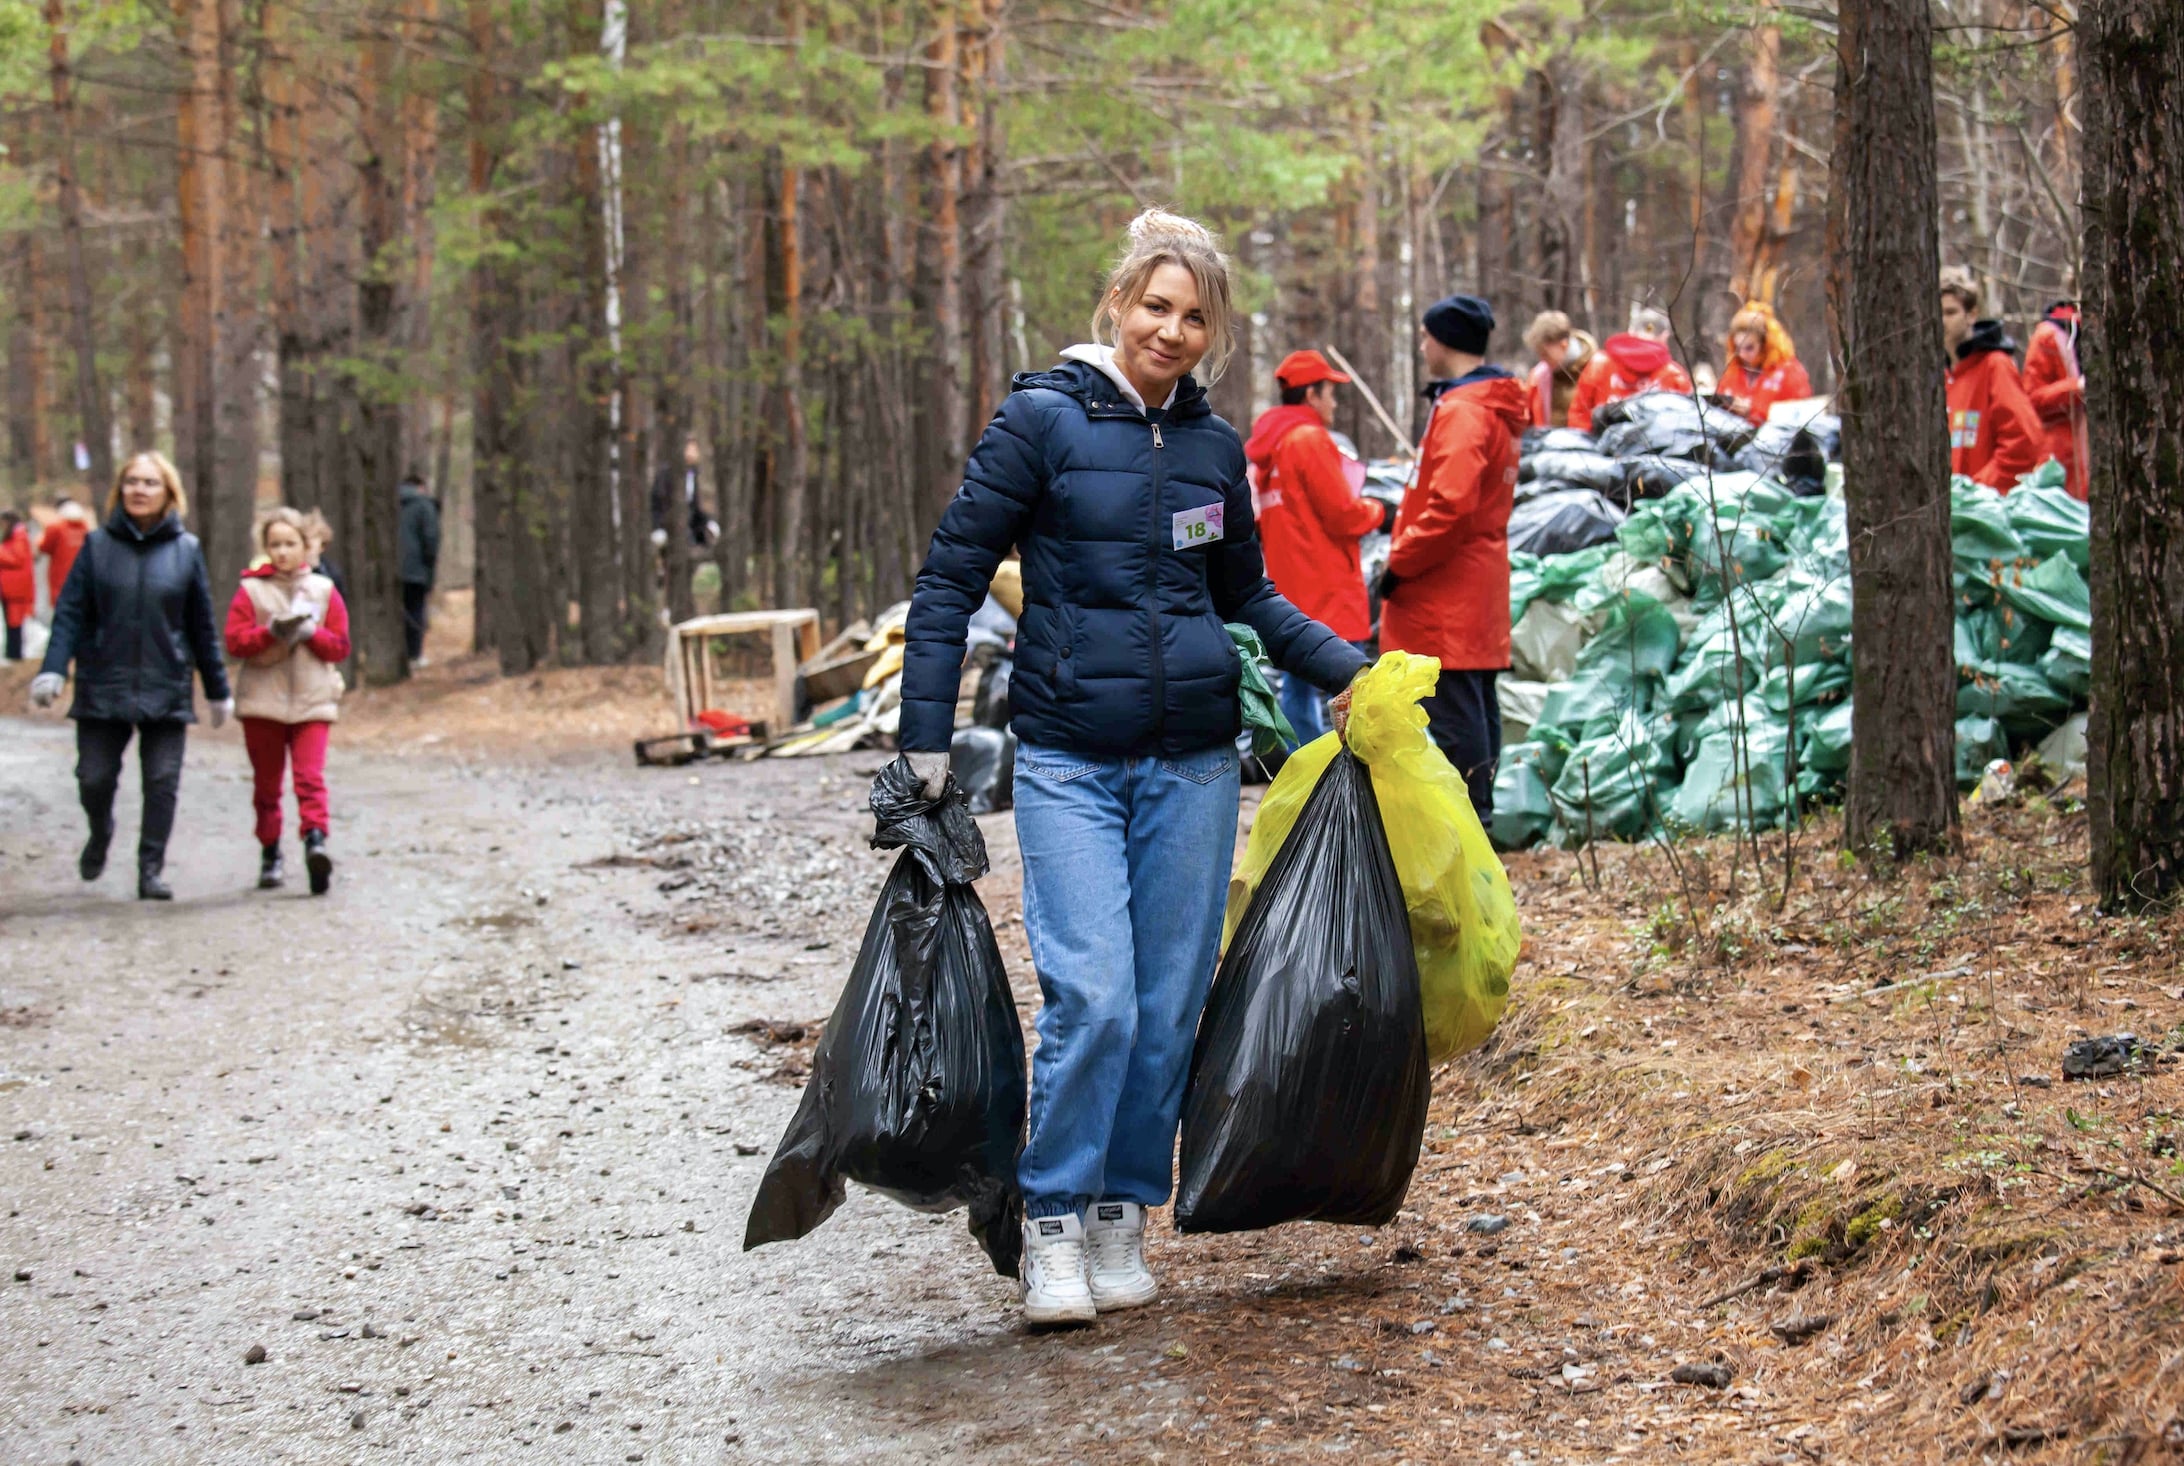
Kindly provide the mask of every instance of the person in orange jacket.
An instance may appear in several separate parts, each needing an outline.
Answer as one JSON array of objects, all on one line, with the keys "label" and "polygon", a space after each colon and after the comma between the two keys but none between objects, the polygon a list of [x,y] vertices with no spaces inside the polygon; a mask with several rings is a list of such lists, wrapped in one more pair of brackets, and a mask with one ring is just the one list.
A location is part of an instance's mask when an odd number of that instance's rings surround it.
[{"label": "person in orange jacket", "polygon": [[1667,344],[1672,329],[1668,317],[1660,311],[1642,307],[1633,312],[1631,332],[1610,336],[1586,367],[1571,400],[1566,426],[1591,432],[1594,410],[1602,405],[1658,389],[1688,394],[1694,389],[1690,377],[1671,357]]},{"label": "person in orange jacket", "polygon": [[1981,298],[1978,286],[1966,269],[1944,269],[1940,283],[1944,340],[1950,354],[1946,377],[1952,471],[2005,493],[2044,459],[2040,421],[2020,382],[2013,354],[2015,345],[1997,320],[1976,318]]},{"label": "person in orange jacket", "polygon": [[0,510],[0,612],[5,624],[5,660],[16,661],[22,659],[22,627],[35,606],[34,552],[28,530],[18,513]]},{"label": "person in orange jacket", "polygon": [[1765,423],[1775,402],[1800,399],[1811,396],[1809,375],[1796,356],[1793,339],[1768,305],[1756,301],[1747,303],[1730,322],[1728,361],[1716,390],[1730,408],[1757,425]]},{"label": "person in orange jacket", "polygon": [[2088,499],[2089,447],[2085,402],[2082,322],[2076,301],[2061,301],[2051,305],[2040,325],[2035,328],[2027,349],[2021,382],[2042,423],[2045,451],[2065,467],[2067,492],[2081,500]]},{"label": "person in orange jacket", "polygon": [[[1277,590],[1307,615],[1354,644],[1371,636],[1370,611],[1361,567],[1359,541],[1366,534],[1393,526],[1394,508],[1359,494],[1363,465],[1343,454],[1329,431],[1336,414],[1338,386],[1352,379],[1335,370],[1317,350],[1292,351],[1275,369],[1282,402],[1259,415],[1245,449],[1266,572]],[[1321,693],[1299,677],[1283,676],[1278,701],[1302,743],[1328,731]]]},{"label": "person in orange jacket", "polygon": [[1528,379],[1533,425],[1541,428],[1566,424],[1571,404],[1584,371],[1598,352],[1598,345],[1589,334],[1575,327],[1566,313],[1552,310],[1539,313],[1524,333],[1524,343],[1538,357]]},{"label": "person in orange jacket", "polygon": [[46,525],[37,543],[37,554],[47,559],[47,598],[50,606],[57,606],[65,583],[86,538],[95,526],[91,513],[73,497],[64,494],[55,498],[56,517]]},{"label": "person in orange jacket", "polygon": [[1518,470],[1518,437],[1531,418],[1525,383],[1484,360],[1495,319],[1489,304],[1477,297],[1454,294],[1426,310],[1419,342],[1434,405],[1422,445],[1417,472],[1396,520],[1387,569],[1381,578],[1381,648],[1437,657],[1442,667],[1435,693],[1423,700],[1432,736],[1465,780],[1482,822],[1490,822],[1501,735],[1496,679],[1510,664],[1508,525]]}]

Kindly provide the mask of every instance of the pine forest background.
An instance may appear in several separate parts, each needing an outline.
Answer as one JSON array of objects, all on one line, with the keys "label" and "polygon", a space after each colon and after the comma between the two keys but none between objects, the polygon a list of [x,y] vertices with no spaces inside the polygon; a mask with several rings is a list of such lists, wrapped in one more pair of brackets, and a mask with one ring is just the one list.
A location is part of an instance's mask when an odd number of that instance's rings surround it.
[{"label": "pine forest background", "polygon": [[[945,0],[875,3],[570,0],[0,0],[0,280],[7,361],[2,504],[109,481],[114,453],[153,443],[181,465],[218,585],[244,565],[256,506],[278,500],[326,512],[351,586],[366,677],[402,676],[394,483],[417,470],[448,508],[442,584],[473,584],[477,641],[508,670],[645,655],[657,645],[660,605],[803,605],[849,620],[902,597],[969,445],[1015,373],[1082,339],[1102,270],[1131,214],[1157,201],[1220,227],[1244,270],[1244,348],[1214,400],[1240,426],[1272,398],[1271,366],[1292,347],[1334,343],[1416,428],[1415,312],[1452,288],[1488,295],[1501,317],[1496,353],[1518,365],[1523,324],[1550,306],[1604,337],[1641,301],[1670,310],[1685,359],[1720,361],[1727,320],[1747,295],[1775,301],[1821,389],[1828,387],[1825,200],[1833,125],[1833,7],[1449,0],[1248,5],[1231,0]],[[2064,4],[1936,0],[1942,258],[1980,271],[2020,341],[2050,300],[2078,293],[2074,13]],[[648,485],[690,432],[705,446],[705,491],[725,530],[711,551],[672,550],[663,593],[649,539]],[[1369,454],[1395,446],[1351,393],[1342,425]]]}]

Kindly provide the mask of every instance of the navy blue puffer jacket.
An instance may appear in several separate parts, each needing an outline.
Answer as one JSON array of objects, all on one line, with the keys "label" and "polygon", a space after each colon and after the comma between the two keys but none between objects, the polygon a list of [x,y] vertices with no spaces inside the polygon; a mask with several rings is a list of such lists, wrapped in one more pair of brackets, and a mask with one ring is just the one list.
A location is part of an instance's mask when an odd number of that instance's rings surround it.
[{"label": "navy blue puffer jacket", "polygon": [[[1358,651],[1278,595],[1264,573],[1238,435],[1209,408],[1203,388],[1186,376],[1166,408],[1142,412],[1096,367],[1075,361],[1019,377],[971,456],[964,482],[942,518],[920,573],[907,622],[900,746],[909,751],[949,748],[969,616],[982,604],[997,565],[1013,546],[1022,553],[1024,593],[1010,691],[1014,732],[1027,743],[1107,756],[1173,756],[1233,741],[1240,729],[1239,656],[1223,622],[1243,622],[1258,632],[1276,664],[1331,692],[1340,690],[1365,662]],[[1192,531],[1218,508],[1220,536]]]},{"label": "navy blue puffer jacket", "polygon": [[55,605],[51,635],[41,671],[64,674],[75,662],[75,690],[71,718],[130,722],[195,721],[189,677],[194,666],[211,701],[228,699],[230,691],[215,623],[207,568],[197,540],[172,513],[147,532],[117,508],[102,529],[88,536]]}]

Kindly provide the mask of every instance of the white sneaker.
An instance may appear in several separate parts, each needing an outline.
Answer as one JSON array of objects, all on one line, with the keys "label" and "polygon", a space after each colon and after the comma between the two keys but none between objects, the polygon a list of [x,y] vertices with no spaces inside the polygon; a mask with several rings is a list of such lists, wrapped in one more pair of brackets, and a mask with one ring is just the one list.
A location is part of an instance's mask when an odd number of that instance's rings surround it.
[{"label": "white sneaker", "polygon": [[1143,1248],[1145,1222],[1143,1207],[1137,1203],[1102,1201],[1093,1204],[1085,1235],[1090,1256],[1089,1287],[1094,1304],[1101,1313],[1143,1306],[1155,1298],[1159,1285],[1144,1261]]},{"label": "white sneaker", "polygon": [[1085,1231],[1081,1218],[1071,1214],[1058,1217],[1026,1219],[1023,1226],[1024,1242],[1021,1275],[1026,1323],[1036,1327],[1091,1323],[1097,1318],[1094,1299],[1087,1275]]}]

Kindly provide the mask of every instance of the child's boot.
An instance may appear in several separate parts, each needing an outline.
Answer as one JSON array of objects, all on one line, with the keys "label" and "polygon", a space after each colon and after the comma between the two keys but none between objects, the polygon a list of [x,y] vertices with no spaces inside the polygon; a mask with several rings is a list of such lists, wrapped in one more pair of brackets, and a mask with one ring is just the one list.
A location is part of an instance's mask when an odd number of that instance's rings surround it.
[{"label": "child's boot", "polygon": [[261,864],[257,885],[260,890],[278,889],[284,885],[285,875],[283,854],[279,843],[272,843],[262,847]]},{"label": "child's boot", "polygon": [[311,895],[324,895],[330,887],[333,862],[327,850],[327,836],[323,830],[306,831],[304,838],[306,864]]}]

